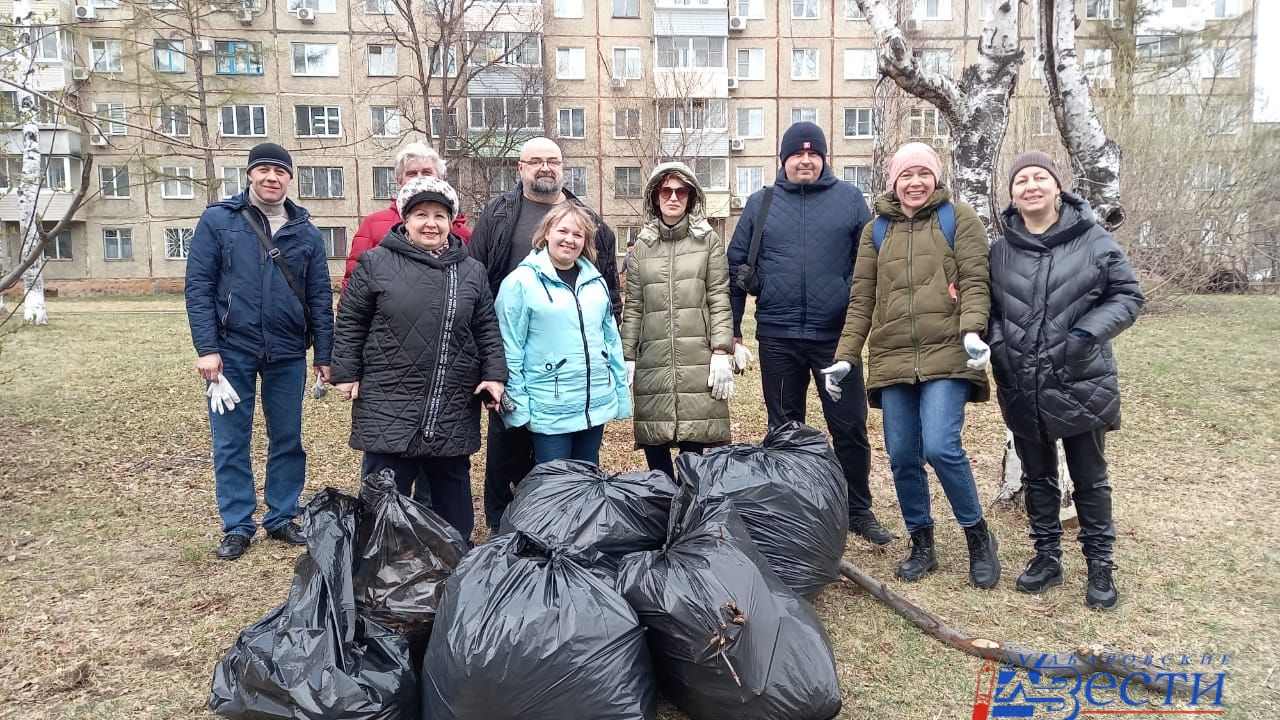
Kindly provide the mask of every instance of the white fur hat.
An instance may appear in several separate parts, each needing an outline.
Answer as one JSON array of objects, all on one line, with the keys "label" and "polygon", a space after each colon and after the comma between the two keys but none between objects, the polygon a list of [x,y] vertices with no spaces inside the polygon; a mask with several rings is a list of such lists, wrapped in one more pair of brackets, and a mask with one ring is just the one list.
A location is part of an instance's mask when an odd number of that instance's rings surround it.
[{"label": "white fur hat", "polygon": [[430,201],[440,203],[447,208],[451,221],[458,215],[458,198],[455,190],[445,180],[430,176],[420,176],[412,179],[400,188],[397,195],[397,208],[402,218],[415,206],[421,202]]}]

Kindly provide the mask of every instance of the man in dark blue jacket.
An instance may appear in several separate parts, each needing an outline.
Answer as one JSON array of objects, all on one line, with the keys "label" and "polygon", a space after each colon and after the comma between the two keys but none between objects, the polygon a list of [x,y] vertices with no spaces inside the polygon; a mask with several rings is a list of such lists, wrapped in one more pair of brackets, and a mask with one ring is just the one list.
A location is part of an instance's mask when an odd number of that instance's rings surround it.
[{"label": "man in dark blue jacket", "polygon": [[[251,149],[247,166],[248,188],[240,195],[208,206],[196,227],[187,262],[185,292],[192,339],[198,356],[196,370],[208,384],[216,496],[225,534],[217,556],[232,561],[245,553],[258,528],[253,517],[257,502],[250,452],[255,394],[261,377],[261,401],[269,441],[264,496],[268,511],[262,522],[270,537],[293,545],[305,542],[295,519],[305,479],[306,456],[301,441],[302,400],[307,383],[306,348],[314,334],[314,363],[323,380],[328,380],[333,334],[332,292],[324,242],[306,210],[285,197],[294,172],[290,154],[281,146],[265,142]],[[270,254],[264,246],[264,239],[274,247]]]},{"label": "man in dark blue jacket", "polygon": [[[869,486],[870,450],[866,426],[867,402],[861,372],[849,373],[841,384],[843,392],[837,400],[827,393],[818,372],[831,363],[845,318],[859,239],[870,214],[862,194],[854,185],[837,179],[825,161],[827,145],[823,130],[811,122],[794,123],[783,136],[779,155],[784,167],[778,173],[766,217],[759,217],[766,188],[749,197],[727,251],[731,278],[738,278],[739,266],[746,263],[756,223],[764,223],[756,265],[759,288],[756,304],[756,327],[764,398],[771,429],[792,421],[805,422],[807,393],[811,377],[817,386],[829,432],[847,481],[850,530],[879,545],[888,544],[893,536],[880,525],[872,511]],[[747,294],[733,282],[731,288],[735,342],[742,342],[741,324]]]}]

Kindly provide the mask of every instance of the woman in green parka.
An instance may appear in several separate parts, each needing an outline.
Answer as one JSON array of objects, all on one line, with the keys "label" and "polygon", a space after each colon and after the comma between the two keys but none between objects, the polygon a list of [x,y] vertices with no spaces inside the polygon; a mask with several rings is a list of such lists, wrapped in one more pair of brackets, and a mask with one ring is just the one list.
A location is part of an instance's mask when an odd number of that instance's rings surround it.
[{"label": "woman in green parka", "polygon": [[997,585],[1000,575],[996,539],[985,523],[969,459],[960,440],[966,403],[989,399],[985,369],[991,353],[980,338],[987,326],[989,307],[988,245],[984,228],[971,205],[951,201],[951,191],[941,183],[941,160],[929,145],[912,142],[901,147],[890,161],[888,177],[891,188],[874,201],[877,218],[863,229],[844,328],[832,366],[824,370],[828,383],[837,382],[859,362],[865,344],[868,352],[867,386],[870,406],[882,408],[884,433],[898,499],[911,540],[911,554],[897,567],[896,576],[914,582],[937,568],[926,461],[932,467],[965,534],[969,552],[971,584],[986,590]]},{"label": "woman in green parka", "polygon": [[723,242],[701,215],[706,197],[693,172],[684,163],[672,162],[657,166],[647,183],[644,196],[647,222],[640,232],[627,270],[626,295],[621,332],[628,377],[633,389],[633,425],[637,445],[645,451],[648,468],[674,473],[670,447],[676,447],[681,452],[697,452],[730,441],[729,400],[733,384],[732,356],[733,344],[728,269]]}]

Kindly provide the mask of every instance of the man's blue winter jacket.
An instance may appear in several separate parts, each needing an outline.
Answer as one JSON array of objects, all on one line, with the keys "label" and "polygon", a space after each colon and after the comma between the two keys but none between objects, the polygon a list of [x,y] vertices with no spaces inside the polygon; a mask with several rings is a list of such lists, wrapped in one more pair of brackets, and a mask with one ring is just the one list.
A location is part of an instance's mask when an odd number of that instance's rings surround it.
[{"label": "man's blue winter jacket", "polygon": [[239,211],[245,207],[265,231],[268,227],[265,216],[249,203],[247,189],[239,195],[210,205],[203,213],[194,233],[187,261],[185,291],[189,323],[196,352],[201,356],[218,352],[227,346],[274,361],[306,356],[304,312],[309,312],[315,333],[314,365],[329,365],[333,341],[332,292],[324,242],[317,228],[310,222],[308,210],[286,199],[287,222],[271,239],[285,259],[306,296],[309,307],[304,309],[278,267],[268,256],[255,232]]},{"label": "man's blue winter jacket", "polygon": [[[806,186],[789,182],[781,168],[777,176],[756,265],[761,290],[756,300],[757,337],[819,341],[837,341],[844,322],[860,234],[871,216],[861,192],[853,184],[837,179],[826,164],[817,182]],[[727,251],[731,281],[737,277],[739,266],[746,262],[757,215],[765,190],[752,193],[746,204]],[[735,337],[741,337],[741,319],[745,309],[745,292],[730,282]]]}]

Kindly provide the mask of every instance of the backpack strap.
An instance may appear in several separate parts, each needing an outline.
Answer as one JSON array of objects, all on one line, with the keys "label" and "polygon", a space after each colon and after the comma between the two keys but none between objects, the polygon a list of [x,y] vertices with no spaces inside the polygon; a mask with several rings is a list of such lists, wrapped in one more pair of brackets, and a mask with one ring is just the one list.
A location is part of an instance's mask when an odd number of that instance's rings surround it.
[{"label": "backpack strap", "polygon": [[[957,225],[954,205],[948,200],[939,205],[936,211],[936,215],[949,247],[954,250],[955,236]],[[886,236],[890,222],[886,216],[880,215],[875,218],[873,229],[873,242],[874,248],[878,254]]]}]

